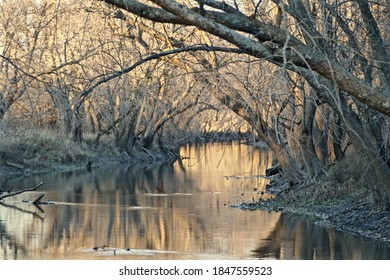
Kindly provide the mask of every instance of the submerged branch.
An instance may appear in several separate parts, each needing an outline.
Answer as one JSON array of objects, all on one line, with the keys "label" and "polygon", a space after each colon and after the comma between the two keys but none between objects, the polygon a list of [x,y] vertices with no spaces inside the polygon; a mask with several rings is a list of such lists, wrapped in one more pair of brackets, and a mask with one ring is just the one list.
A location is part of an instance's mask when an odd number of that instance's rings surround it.
[{"label": "submerged branch", "polygon": [[35,186],[31,188],[28,188],[13,192],[7,192],[0,195],[0,201],[5,198],[15,196],[21,194],[25,192],[34,191],[38,189],[38,188],[44,184],[45,183],[41,182]]}]

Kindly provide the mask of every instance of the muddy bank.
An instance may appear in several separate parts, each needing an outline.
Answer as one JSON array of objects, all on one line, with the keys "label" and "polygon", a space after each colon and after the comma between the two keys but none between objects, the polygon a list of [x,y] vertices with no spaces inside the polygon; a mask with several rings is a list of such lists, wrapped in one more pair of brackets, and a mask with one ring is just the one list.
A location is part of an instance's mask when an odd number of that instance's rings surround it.
[{"label": "muddy bank", "polygon": [[20,175],[40,173],[60,172],[81,169],[88,169],[115,164],[126,164],[126,165],[138,163],[167,162],[174,160],[178,157],[178,152],[175,152],[177,148],[173,144],[162,142],[152,148],[148,149],[137,142],[130,148],[120,148],[116,140],[113,136],[102,137],[98,143],[94,135],[89,135],[84,137],[83,141],[73,141],[68,135],[49,129],[41,129],[43,128],[13,129],[9,128],[8,130],[0,130],[0,173],[0,177],[10,175]]},{"label": "muddy bank", "polygon": [[84,169],[89,170],[106,166],[115,165],[152,164],[156,164],[175,161],[180,156],[176,153],[171,151],[163,152],[159,152],[143,149],[132,153],[131,155],[125,152],[116,154],[107,154],[91,153],[87,156],[84,156],[75,160],[62,161],[60,160],[56,161],[52,159],[48,160],[42,160],[36,164],[32,164],[29,161],[16,163],[11,160],[7,161],[0,161],[0,178],[5,178],[27,176],[31,174],[59,172],[63,172],[75,170],[80,170]]},{"label": "muddy bank", "polygon": [[373,203],[370,192],[364,188],[358,187],[352,181],[340,186],[331,182],[313,182],[302,185],[289,188],[287,183],[278,175],[272,177],[271,182],[267,187],[267,191],[275,196],[273,199],[248,203],[244,203],[234,206],[244,210],[260,210],[278,211],[288,213],[293,213],[305,216],[319,225],[339,230],[347,233],[364,237],[371,240],[384,242],[390,247],[390,211],[385,211],[377,209]]}]

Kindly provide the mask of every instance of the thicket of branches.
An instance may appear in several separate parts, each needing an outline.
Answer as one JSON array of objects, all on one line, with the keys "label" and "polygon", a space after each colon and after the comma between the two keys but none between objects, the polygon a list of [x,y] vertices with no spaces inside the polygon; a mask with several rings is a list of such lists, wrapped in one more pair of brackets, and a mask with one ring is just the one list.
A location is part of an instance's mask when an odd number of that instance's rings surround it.
[{"label": "thicket of branches", "polygon": [[[193,44],[189,47],[171,41],[171,34],[181,33],[180,28],[157,26],[99,2],[91,1],[22,1],[17,5],[12,1],[2,1],[0,16],[2,31],[0,35],[0,119],[3,127],[40,127],[52,129],[81,143],[86,137],[96,145],[108,134],[118,149],[130,153],[143,148],[158,150],[175,147],[186,139],[186,135],[177,132],[200,131],[205,129],[206,123],[200,124],[191,121],[199,112],[203,113],[218,109],[218,104],[207,95],[207,89],[198,78],[197,60],[203,59],[203,55],[196,53],[202,50],[211,51],[210,47],[199,45],[199,34],[183,33],[192,38]],[[180,49],[173,48],[172,43]]]},{"label": "thicket of branches", "polygon": [[[369,1],[362,0],[345,2],[336,0],[306,1],[301,0],[241,1],[213,1],[209,0],[183,1],[154,0],[148,1],[109,1],[104,1],[141,17],[170,26],[182,26],[190,29],[194,27],[218,38],[209,43],[218,44],[227,43],[251,57],[248,72],[256,78],[248,80],[236,76],[243,73],[237,65],[226,73],[226,69],[217,55],[211,56],[209,68],[211,74],[203,79],[212,86],[214,96],[249,123],[261,139],[265,141],[275,153],[292,185],[311,178],[317,178],[327,174],[329,163],[342,160],[348,147],[353,150],[364,167],[362,171],[368,178],[365,183],[370,187],[377,203],[386,209],[389,204],[390,190],[388,185],[390,181],[389,142],[389,120],[390,110],[389,87],[390,80],[389,31],[389,1]],[[271,72],[276,81],[276,87],[266,75]],[[187,43],[178,33],[174,38]],[[264,72],[256,77],[256,67]],[[259,58],[262,62],[255,62],[254,58]]]},{"label": "thicket of branches", "polygon": [[[136,147],[161,148],[161,136],[171,137],[179,131],[205,128],[213,122],[208,111],[229,111],[245,120],[245,125],[234,119],[238,126],[247,126],[272,149],[291,185],[328,176],[331,165],[338,163],[338,179],[341,183],[352,178],[345,168],[346,154],[354,154],[359,169],[354,171],[360,183],[370,188],[377,204],[387,210],[390,199],[389,123],[390,109],[390,61],[389,48],[390,1],[289,0],[237,1],[189,0],[178,1],[164,0],[107,0],[102,1],[24,1],[17,6],[11,1],[2,1],[0,21],[3,26],[0,39],[1,45],[0,118],[10,121],[30,119],[40,124],[59,127],[76,141],[81,141],[85,133],[94,133],[96,142],[109,133],[115,136],[116,145],[129,153]],[[214,113],[215,123],[221,118],[220,113]]]}]

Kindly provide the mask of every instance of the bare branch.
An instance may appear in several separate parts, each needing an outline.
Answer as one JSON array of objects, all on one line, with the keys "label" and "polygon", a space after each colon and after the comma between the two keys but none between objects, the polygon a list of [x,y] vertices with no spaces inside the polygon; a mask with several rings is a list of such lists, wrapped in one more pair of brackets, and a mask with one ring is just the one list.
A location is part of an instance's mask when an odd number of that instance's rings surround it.
[{"label": "bare branch", "polygon": [[35,186],[31,188],[28,188],[13,192],[7,193],[3,193],[5,194],[0,195],[0,202],[3,198],[15,196],[21,194],[25,192],[34,191],[36,190],[44,184],[45,183],[41,182]]},{"label": "bare branch", "polygon": [[0,54],[0,58],[1,58],[9,63],[16,69],[28,77],[38,81],[44,82],[38,78],[38,77],[31,74],[27,72],[20,67],[10,58]]},{"label": "bare branch", "polygon": [[[152,0],[150,1],[160,6],[166,13],[173,14],[182,19],[182,24],[195,26],[231,43],[249,55],[267,60],[278,65],[284,65],[285,60],[296,66],[308,69],[317,73],[330,80],[335,82],[340,89],[350,94],[366,105],[389,116],[390,116],[390,103],[388,94],[364,82],[365,81],[354,75],[342,66],[322,52],[313,47],[304,44],[292,36],[288,41],[289,45],[285,47],[286,37],[286,32],[284,29],[269,25],[248,17],[239,15],[240,12],[231,7],[230,11],[235,13],[220,12],[217,17],[214,11],[206,11],[204,16],[196,11],[174,1],[160,0]],[[135,10],[134,5],[139,2],[127,0],[120,5],[115,1],[105,1],[149,19],[157,17],[152,11],[149,15],[147,9],[141,13]],[[257,41],[234,30],[239,30],[256,37]],[[273,41],[269,47],[265,42]],[[288,69],[294,71],[294,66]],[[280,1],[273,0],[276,4]],[[220,5],[220,1],[214,1]],[[163,22],[157,18],[156,21]],[[231,20],[234,15],[234,21]],[[225,19],[229,17],[229,21]],[[235,29],[232,25],[236,25]]]},{"label": "bare branch", "polygon": [[373,56],[377,61],[380,66],[382,71],[386,78],[387,87],[390,87],[390,65],[389,54],[387,51],[377,23],[371,11],[367,0],[358,0],[355,2],[358,2],[362,16],[364,22],[368,32],[367,33],[371,43],[371,47]]},{"label": "bare branch", "polygon": [[149,61],[161,58],[167,56],[180,53],[192,51],[214,51],[234,53],[245,53],[242,50],[233,48],[218,47],[205,45],[193,45],[195,46],[190,46],[153,54],[137,61],[137,62],[126,68],[120,71],[117,71],[100,79],[93,85],[81,93],[81,100],[78,106],[81,106],[86,98],[92,93],[94,89],[100,85],[130,72],[139,66]]},{"label": "bare branch", "polygon": [[122,0],[124,1],[116,0],[100,0],[126,10],[134,14],[148,19],[156,22],[190,25],[180,17],[178,17],[162,9],[143,4],[137,1],[131,0]]}]

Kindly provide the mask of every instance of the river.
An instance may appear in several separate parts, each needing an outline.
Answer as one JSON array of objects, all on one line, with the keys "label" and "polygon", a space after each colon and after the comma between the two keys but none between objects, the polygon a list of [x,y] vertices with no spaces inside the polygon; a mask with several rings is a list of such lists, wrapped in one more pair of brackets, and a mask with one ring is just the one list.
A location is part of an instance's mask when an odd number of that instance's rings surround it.
[{"label": "river", "polygon": [[[237,142],[226,143],[189,144],[181,148],[180,154],[185,158],[172,164],[154,165],[115,166],[95,168],[90,172],[86,170],[31,176],[4,181],[3,188],[14,186],[18,188],[30,187],[42,181],[44,185],[39,191],[5,199],[0,207],[0,259],[64,260],[113,259],[189,259],[193,260],[218,259],[390,259],[390,249],[381,243],[367,240],[318,226],[299,216],[265,211],[244,211],[230,206],[267,197],[263,192],[268,181],[262,177],[272,161],[272,154],[265,148],[259,150]],[[40,209],[21,200],[34,200],[40,194],[45,194],[45,199],[52,201],[52,205],[42,205]]]}]

